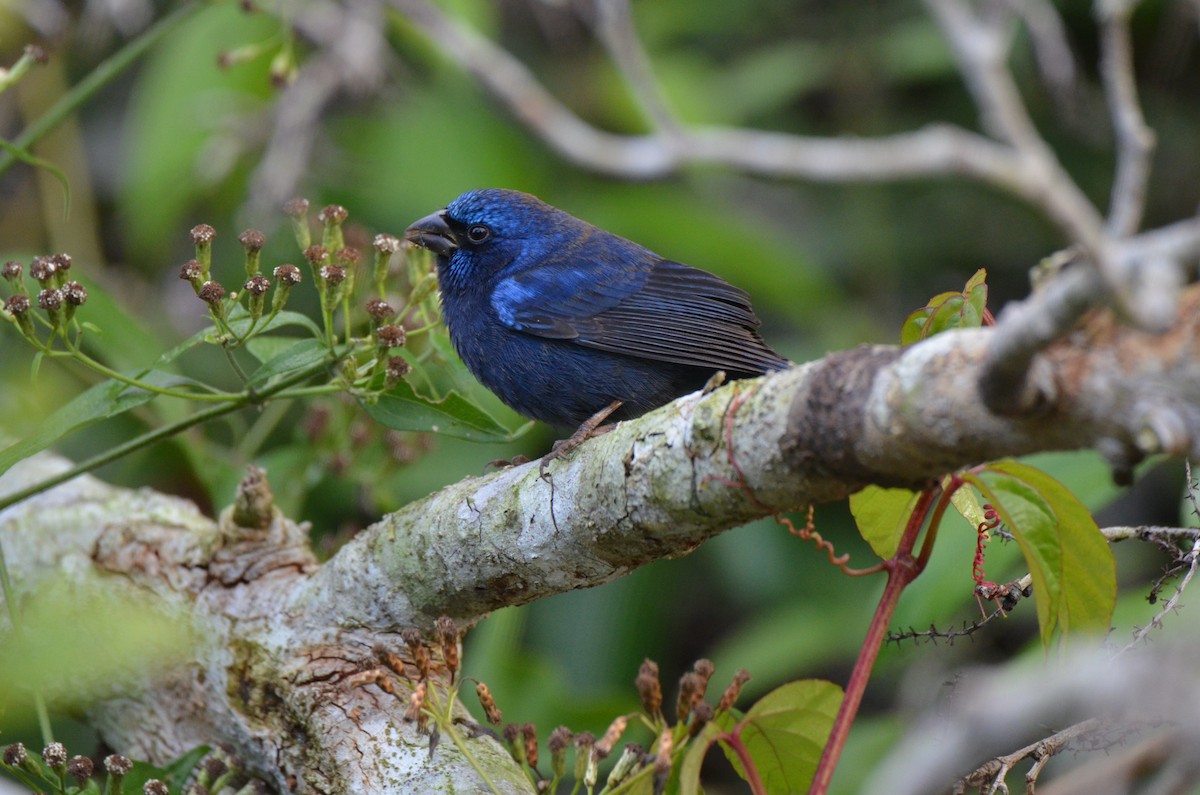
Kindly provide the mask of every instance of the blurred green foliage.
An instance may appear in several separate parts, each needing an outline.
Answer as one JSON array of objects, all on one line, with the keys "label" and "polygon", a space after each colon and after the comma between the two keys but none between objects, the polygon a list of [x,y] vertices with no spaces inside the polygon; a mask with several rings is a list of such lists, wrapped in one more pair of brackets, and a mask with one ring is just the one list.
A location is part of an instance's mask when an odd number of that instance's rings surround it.
[{"label": "blurred green foliage", "polygon": [[[865,342],[895,342],[904,318],[935,294],[958,288],[978,267],[988,268],[992,310],[1027,291],[1025,273],[1062,242],[1047,222],[1010,198],[974,184],[943,180],[886,185],[820,185],[754,178],[702,167],[653,183],[623,183],[584,173],[549,150],[401,19],[390,18],[383,84],[368,93],[340,97],[324,108],[303,173],[286,175],[315,206],[336,201],[352,211],[348,233],[398,232],[469,187],[519,188],[670,257],[717,272],[751,292],[772,345],[798,362]],[[203,8],[79,115],[79,132],[67,144],[87,156],[95,193],[74,196],[95,212],[95,257],[76,260],[76,277],[96,287],[88,312],[105,333],[93,339],[94,353],[118,368],[140,367],[194,330],[204,314],[175,272],[190,255],[187,228],[204,221],[218,228],[214,267],[231,279],[238,271],[237,232],[250,223],[269,232],[264,263],[297,259],[283,215],[263,216],[247,206],[281,94],[269,85],[270,45],[283,34],[278,18],[220,1]],[[667,687],[701,655],[717,662],[716,688],[742,666],[754,675],[742,703],[800,675],[843,681],[883,583],[847,579],[773,521],[762,521],[725,534],[684,559],[658,562],[607,586],[498,612],[471,633],[465,658],[467,674],[486,680],[510,719],[600,732],[613,715],[637,708],[632,680],[643,656],[659,661]],[[877,135],[946,120],[975,128],[976,115],[931,20],[906,0],[853,4],[758,0],[697,4],[685,0],[637,2],[635,19],[672,109],[690,123],[742,125],[813,135]],[[246,462],[264,464],[287,512],[310,521],[326,550],[383,513],[482,468],[490,459],[545,452],[555,433],[542,427],[515,444],[481,444],[424,435],[387,436],[356,408],[330,400],[283,408],[260,447],[245,456],[237,444],[255,418],[237,417],[107,467],[101,477],[184,494],[212,511],[227,503]],[[571,108],[590,121],[617,131],[644,132],[645,124],[576,5],[535,0],[455,0],[442,6],[518,55]],[[1178,44],[1179,3],[1142,3],[1133,28],[1147,113],[1160,145],[1147,216],[1151,225],[1193,213],[1200,179],[1197,47]],[[1033,115],[1072,174],[1102,208],[1112,176],[1112,135],[1095,83],[1096,42],[1089,3],[1065,3],[1062,10],[1082,71],[1076,102],[1063,102],[1039,82],[1026,36],[1019,34],[1013,61]],[[967,649],[901,643],[885,648],[836,784],[848,793],[869,758],[904,729],[890,712],[904,670],[955,666],[1036,646],[1035,611],[1024,606]],[[974,533],[962,522],[945,528],[928,570],[904,596],[894,626],[952,626],[978,613],[970,591]],[[93,382],[78,371],[44,365],[30,383],[31,353],[0,328],[0,434],[16,435]],[[1109,515],[1176,523],[1178,471],[1151,470],[1147,485],[1122,497],[1097,456],[1082,454],[1036,457],[1094,510],[1118,501]],[[59,249],[55,200],[27,167],[0,177],[0,261]],[[182,407],[157,400],[151,409],[92,427],[59,448],[80,458],[179,413]],[[1152,608],[1137,604],[1159,560],[1148,550],[1118,548],[1121,622],[1144,621]],[[865,565],[871,552],[853,531],[845,506],[821,506],[816,517],[820,532]],[[86,49],[57,48],[75,81],[120,40]],[[997,543],[988,552],[988,576],[998,582],[1021,571],[1017,549]],[[0,61],[35,35],[10,13],[0,18]],[[217,55],[256,43],[268,46],[265,56],[220,71]],[[478,387],[464,386],[510,428],[517,419]],[[12,712],[0,724],[6,739],[14,727]],[[315,44],[298,42],[301,65]]]}]

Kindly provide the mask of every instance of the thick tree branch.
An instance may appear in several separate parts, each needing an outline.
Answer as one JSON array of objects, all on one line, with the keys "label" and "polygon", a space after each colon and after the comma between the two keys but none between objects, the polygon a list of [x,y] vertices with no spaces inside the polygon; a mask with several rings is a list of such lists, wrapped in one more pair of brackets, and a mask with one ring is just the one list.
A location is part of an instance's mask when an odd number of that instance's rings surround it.
[{"label": "thick tree branch", "polygon": [[[395,632],[410,625],[428,629],[442,613],[469,624],[495,608],[608,581],[650,561],[687,552],[716,533],[756,517],[843,497],[867,483],[918,486],[950,470],[1007,455],[1088,446],[1120,450],[1127,461],[1149,452],[1200,454],[1200,287],[1183,296],[1179,318],[1167,334],[1152,336],[1096,316],[1038,356],[1034,368],[1046,374],[1037,412],[1008,417],[991,414],[974,389],[998,334],[990,329],[945,333],[910,348],[863,347],[770,376],[687,397],[582,445],[570,460],[550,466],[550,480],[539,479],[537,463],[459,482],[384,519],[358,535],[324,566],[316,565],[303,530],[279,516],[263,531],[237,527],[229,511],[215,524],[181,500],[109,487],[80,477],[0,513],[0,533],[21,594],[33,592],[47,577],[63,575],[136,588],[188,615],[205,643],[193,663],[171,671],[155,686],[96,706],[93,716],[111,742],[157,761],[202,742],[228,741],[280,785],[306,792],[398,786],[426,774],[427,739],[401,720],[405,703],[374,686],[350,687],[349,678],[376,665],[375,647],[399,648]],[[498,745],[481,738],[469,742],[505,791],[523,791],[526,784]],[[436,774],[450,787],[477,791],[480,781],[455,748],[443,741]],[[65,464],[38,457],[6,473],[0,487],[9,493]],[[54,527],[54,545],[47,547],[46,527]]]}]

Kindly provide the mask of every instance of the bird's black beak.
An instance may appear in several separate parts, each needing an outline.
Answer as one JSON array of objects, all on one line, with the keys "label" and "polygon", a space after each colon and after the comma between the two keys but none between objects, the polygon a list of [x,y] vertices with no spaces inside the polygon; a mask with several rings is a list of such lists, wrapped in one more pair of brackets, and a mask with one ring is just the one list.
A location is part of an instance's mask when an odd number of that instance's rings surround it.
[{"label": "bird's black beak", "polygon": [[449,258],[459,247],[457,238],[445,219],[445,210],[428,215],[412,224],[405,230],[405,239],[416,245],[434,252],[437,256]]}]

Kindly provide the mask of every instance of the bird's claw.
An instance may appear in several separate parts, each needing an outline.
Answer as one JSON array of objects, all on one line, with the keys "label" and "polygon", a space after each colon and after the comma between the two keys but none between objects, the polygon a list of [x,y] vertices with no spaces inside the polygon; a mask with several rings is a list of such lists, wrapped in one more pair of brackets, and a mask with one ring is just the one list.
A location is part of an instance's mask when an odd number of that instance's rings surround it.
[{"label": "bird's claw", "polygon": [[496,459],[485,464],[484,469],[485,473],[490,468],[503,469],[528,463],[531,459],[523,454],[519,454],[510,459]]},{"label": "bird's claw", "polygon": [[553,445],[551,451],[542,457],[539,468],[539,476],[544,480],[547,476],[547,468],[552,461],[566,458],[568,454],[585,441],[594,436],[600,435],[612,429],[613,425],[603,426],[604,421],[623,405],[623,400],[613,400],[610,404],[599,411],[589,418],[567,439],[556,441]]}]

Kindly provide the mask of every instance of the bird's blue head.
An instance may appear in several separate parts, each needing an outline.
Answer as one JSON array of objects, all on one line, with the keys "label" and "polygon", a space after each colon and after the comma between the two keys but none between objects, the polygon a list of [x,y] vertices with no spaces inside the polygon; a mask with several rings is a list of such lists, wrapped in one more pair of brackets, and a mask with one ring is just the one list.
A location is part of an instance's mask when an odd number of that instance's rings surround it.
[{"label": "bird's blue head", "polygon": [[536,262],[562,242],[575,236],[586,224],[526,193],[503,189],[480,189],[461,194],[443,210],[416,221],[405,232],[406,239],[435,253],[438,257],[439,279],[443,290],[465,289],[469,284],[485,283],[492,277],[502,272],[509,273],[521,267],[522,261]]}]

